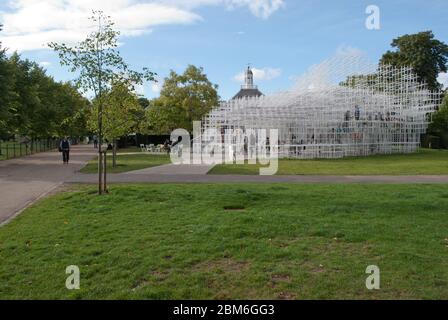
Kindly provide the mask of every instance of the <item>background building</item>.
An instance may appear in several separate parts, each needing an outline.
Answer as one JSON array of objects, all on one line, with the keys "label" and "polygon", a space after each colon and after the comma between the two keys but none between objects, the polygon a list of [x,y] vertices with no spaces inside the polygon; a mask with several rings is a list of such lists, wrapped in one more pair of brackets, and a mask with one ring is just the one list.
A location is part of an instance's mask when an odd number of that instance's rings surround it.
[{"label": "background building", "polygon": [[249,65],[247,69],[245,72],[245,84],[241,86],[241,90],[234,96],[232,100],[244,99],[263,96],[263,94],[259,91],[257,86],[254,85],[254,77],[253,72],[250,67]]}]

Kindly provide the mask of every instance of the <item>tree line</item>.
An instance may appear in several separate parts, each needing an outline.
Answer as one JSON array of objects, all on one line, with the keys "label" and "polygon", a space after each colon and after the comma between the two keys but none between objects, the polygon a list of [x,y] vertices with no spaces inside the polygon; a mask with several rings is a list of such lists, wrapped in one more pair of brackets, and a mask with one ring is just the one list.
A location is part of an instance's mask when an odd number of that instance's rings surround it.
[{"label": "tree line", "polygon": [[14,136],[22,136],[32,138],[41,138],[60,137],[64,135],[81,136],[86,134],[86,113],[90,102],[80,94],[75,86],[69,83],[58,82],[48,75],[44,69],[36,63],[29,60],[21,58],[19,54],[15,53],[8,57],[5,48],[2,48],[0,42],[0,139],[8,139]]}]

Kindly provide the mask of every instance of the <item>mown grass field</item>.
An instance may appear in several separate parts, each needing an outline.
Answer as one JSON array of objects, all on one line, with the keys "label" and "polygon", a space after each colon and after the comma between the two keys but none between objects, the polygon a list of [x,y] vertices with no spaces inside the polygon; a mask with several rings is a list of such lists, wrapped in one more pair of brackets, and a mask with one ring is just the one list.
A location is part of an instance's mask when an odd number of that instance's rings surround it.
[{"label": "mown grass field", "polygon": [[[436,150],[422,149],[418,153],[401,155],[379,155],[367,157],[356,157],[340,159],[308,160],[279,160],[279,166],[278,175],[444,175],[448,174],[448,150]],[[214,167],[209,173],[220,175],[224,174],[249,175],[258,175],[259,171],[260,165],[249,165],[222,165]]]},{"label": "mown grass field", "polygon": [[[243,184],[237,185],[224,184],[220,185],[128,185],[112,186],[110,195],[98,197],[94,186],[80,186],[73,190],[45,199],[34,205],[9,224],[0,229],[0,299],[384,299],[448,299],[448,186],[434,185],[339,185]],[[65,268],[70,265],[78,265],[81,271],[81,290],[70,291],[65,288]],[[381,291],[368,291],[365,286],[367,265],[378,265],[381,271]]]},{"label": "mown grass field", "polygon": [[[117,155],[117,164],[116,168],[112,167],[112,155],[110,151],[108,154],[107,167],[108,173],[120,173],[143,169],[162,165],[170,163],[170,157],[166,154],[156,155],[144,153],[141,152],[141,149],[133,148],[129,148],[120,150]],[[90,162],[80,171],[83,173],[98,173],[98,158],[96,158]]]}]

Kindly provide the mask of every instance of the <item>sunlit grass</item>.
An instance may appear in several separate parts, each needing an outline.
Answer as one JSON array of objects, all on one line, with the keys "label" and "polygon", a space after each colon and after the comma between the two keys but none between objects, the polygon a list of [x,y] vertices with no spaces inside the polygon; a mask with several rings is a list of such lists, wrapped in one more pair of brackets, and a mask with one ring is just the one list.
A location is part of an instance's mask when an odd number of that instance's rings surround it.
[{"label": "sunlit grass", "polygon": [[[375,156],[338,159],[308,160],[279,160],[279,170],[277,174],[282,175],[444,175],[448,174],[448,150],[433,150],[423,149],[417,153],[401,155],[379,155]],[[249,165],[220,165],[213,168],[209,173],[219,175],[226,174],[249,175],[258,175],[259,171],[260,165]]]},{"label": "sunlit grass", "polygon": [[[110,195],[98,197],[94,187],[84,187],[46,199],[28,209],[14,221],[0,229],[0,299],[79,299],[311,299],[448,299],[448,185],[354,185],[224,184],[220,185],[128,185],[112,186]],[[81,271],[81,290],[71,292],[65,288],[65,268],[70,265],[78,265]],[[368,291],[365,286],[367,265],[378,265],[381,271],[381,291]]]}]

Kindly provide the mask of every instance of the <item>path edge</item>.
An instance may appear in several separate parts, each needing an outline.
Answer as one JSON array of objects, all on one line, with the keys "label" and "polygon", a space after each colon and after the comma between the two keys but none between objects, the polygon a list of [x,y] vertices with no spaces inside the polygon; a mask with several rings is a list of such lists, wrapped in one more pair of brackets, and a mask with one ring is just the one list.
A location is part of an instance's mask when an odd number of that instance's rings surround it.
[{"label": "path edge", "polygon": [[18,209],[9,217],[4,221],[0,223],[0,228],[2,228],[7,225],[27,209],[40,200],[46,197],[54,191],[64,185],[64,182],[61,182],[54,186],[53,186],[48,190],[41,194],[37,197],[28,201],[25,205]]}]

